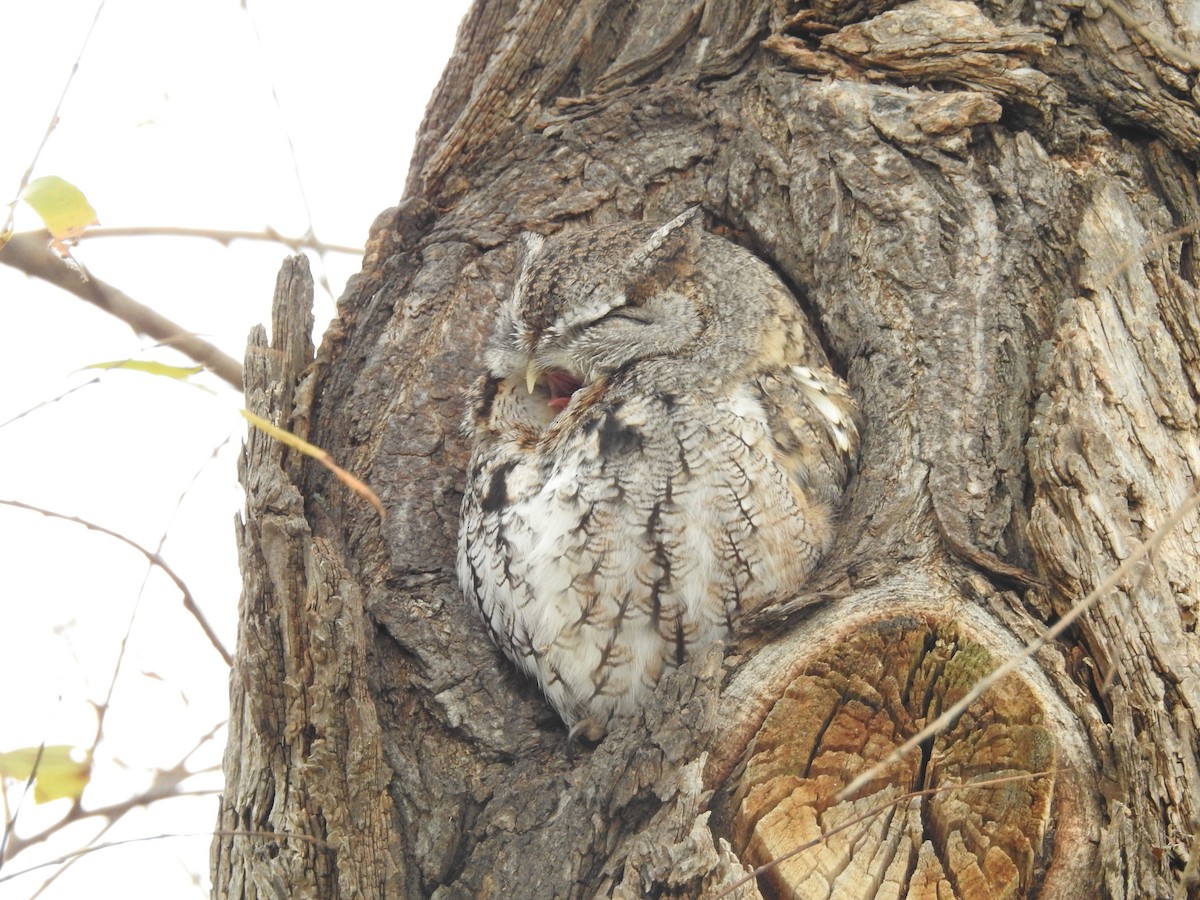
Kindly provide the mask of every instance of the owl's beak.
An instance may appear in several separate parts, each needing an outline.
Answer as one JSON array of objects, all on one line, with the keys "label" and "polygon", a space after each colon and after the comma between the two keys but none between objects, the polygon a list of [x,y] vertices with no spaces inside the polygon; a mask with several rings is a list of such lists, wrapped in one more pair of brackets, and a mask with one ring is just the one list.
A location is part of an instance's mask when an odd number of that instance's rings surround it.
[{"label": "owl's beak", "polygon": [[541,373],[536,363],[530,363],[526,372],[527,391],[532,395]]}]

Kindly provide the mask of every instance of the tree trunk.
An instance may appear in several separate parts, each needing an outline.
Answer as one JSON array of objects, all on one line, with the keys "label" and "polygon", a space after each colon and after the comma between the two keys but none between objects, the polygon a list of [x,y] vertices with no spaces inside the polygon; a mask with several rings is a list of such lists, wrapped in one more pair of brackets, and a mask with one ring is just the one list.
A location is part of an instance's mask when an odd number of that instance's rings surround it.
[{"label": "tree trunk", "polygon": [[[1200,525],[1194,510],[1132,574],[942,731],[843,799],[839,791],[1062,617],[1130,557],[1191,494],[1199,465],[1200,315],[1197,308],[1200,126],[1196,13],[1179,0],[1125,7],[1112,0],[1032,4],[823,0],[800,12],[766,0],[737,3],[496,0],[472,10],[421,133],[404,202],[376,220],[367,256],[313,362],[300,261],[281,275],[271,348],[255,333],[245,368],[250,408],[321,446],[383,497],[386,521],[310,459],[255,433],[244,454],[247,513],[239,532],[245,581],[221,816],[212,854],[216,897],[1196,897],[1200,699]],[[700,655],[663,681],[641,715],[620,722],[596,748],[567,756],[562,723],[495,649],[456,585],[454,547],[468,445],[457,428],[497,303],[511,288],[517,235],[589,222],[661,221],[699,203],[710,225],[765,258],[797,291],[863,410],[863,447],[832,549],[804,593],[745,621],[735,644]]]}]

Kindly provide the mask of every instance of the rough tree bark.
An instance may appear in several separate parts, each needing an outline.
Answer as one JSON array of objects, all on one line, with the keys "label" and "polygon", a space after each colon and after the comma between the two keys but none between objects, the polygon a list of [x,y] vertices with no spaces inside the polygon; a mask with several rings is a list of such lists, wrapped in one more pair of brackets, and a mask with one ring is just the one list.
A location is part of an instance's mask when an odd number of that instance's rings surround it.
[{"label": "rough tree bark", "polygon": [[[423,127],[404,201],[376,220],[367,256],[315,358],[307,337],[304,264],[291,261],[281,277],[271,345],[253,335],[245,376],[251,408],[327,449],[383,496],[386,522],[318,466],[258,434],[248,440],[243,475],[249,498],[240,536],[245,577],[224,796],[212,861],[218,898],[253,897],[1131,897],[1196,896],[1200,706],[1200,523],[1192,512],[1143,566],[942,732],[843,800],[838,791],[1097,587],[1189,497],[1200,463],[1200,344],[1197,158],[1200,154],[1199,13],[1184,0],[1001,2],[819,0],[809,9],[771,1],[493,0],[471,11]],[[664,681],[646,711],[573,760],[564,753],[564,730],[536,691],[499,657],[457,590],[452,563],[466,445],[458,430],[462,390],[474,377],[496,303],[510,289],[516,236],[590,222],[665,219],[700,203],[711,225],[767,259],[800,294],[864,411],[864,447],[833,549],[805,593],[747,622],[737,644],[703,655]],[[748,867],[777,863],[739,886]]]}]

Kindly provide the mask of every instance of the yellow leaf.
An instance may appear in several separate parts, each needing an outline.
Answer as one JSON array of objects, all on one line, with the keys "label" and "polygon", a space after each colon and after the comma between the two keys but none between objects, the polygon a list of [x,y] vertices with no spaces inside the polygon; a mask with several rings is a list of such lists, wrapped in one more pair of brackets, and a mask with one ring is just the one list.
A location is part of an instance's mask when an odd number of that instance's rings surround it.
[{"label": "yellow leaf", "polygon": [[[39,804],[62,798],[78,799],[89,780],[91,760],[87,753],[67,745],[49,745],[51,746],[21,748],[0,754],[0,775],[20,781],[28,779],[36,763],[37,767],[34,784],[34,800]],[[77,751],[82,759],[72,758]]]},{"label": "yellow leaf", "polygon": [[253,425],[278,441],[297,450],[303,454],[327,464],[331,461],[330,455],[324,450],[283,429],[276,426],[259,416],[242,408],[241,415]]},{"label": "yellow leaf", "polygon": [[56,242],[77,238],[89,226],[98,223],[97,214],[80,189],[58,176],[44,176],[29,182],[21,196],[39,215]]},{"label": "yellow leaf", "polygon": [[191,376],[203,371],[203,366],[185,367],[173,366],[153,361],[127,359],[92,364],[84,367],[86,369],[124,369],[142,372],[154,375],[173,378],[179,380],[185,380]]},{"label": "yellow leaf", "polygon": [[173,366],[150,360],[141,360],[127,359],[96,363],[83,367],[83,370],[90,369],[112,370],[117,369],[135,371],[157,376],[170,378],[184,383],[211,395],[216,394],[209,387],[189,380],[191,376],[204,370],[204,366],[185,367]]},{"label": "yellow leaf", "polygon": [[377,495],[362,481],[337,465],[330,454],[321,448],[311,444],[294,434],[278,427],[259,416],[242,408],[241,415],[253,425],[279,442],[319,461],[333,472],[340,481],[372,505],[378,513],[381,519],[386,518],[385,509]]}]

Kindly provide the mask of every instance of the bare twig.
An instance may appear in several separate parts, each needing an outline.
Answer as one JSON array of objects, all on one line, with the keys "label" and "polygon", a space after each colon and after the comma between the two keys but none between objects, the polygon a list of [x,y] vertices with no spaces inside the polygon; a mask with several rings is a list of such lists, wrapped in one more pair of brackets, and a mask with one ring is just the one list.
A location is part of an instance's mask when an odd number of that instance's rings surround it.
[{"label": "bare twig", "polygon": [[[308,226],[308,235],[314,235],[313,215],[301,171],[291,131],[288,126],[273,74],[268,79],[273,101],[279,119],[281,130],[286,141],[296,186]],[[267,52],[252,9],[250,4],[243,2],[240,7],[245,14],[264,60],[268,60],[272,57]],[[328,294],[333,295],[324,267],[324,261],[320,260],[320,270],[317,281]]]},{"label": "bare twig", "polygon": [[[96,706],[96,728],[91,747],[93,757],[103,737],[105,723],[125,657],[129,639],[136,619],[138,610],[150,573],[155,566],[150,563],[139,589],[137,600],[132,608],[126,628],[119,645],[117,655],[104,700]],[[184,500],[205,468],[216,459],[221,449],[229,443],[231,438],[228,437],[214,448],[209,458],[196,472],[186,488],[181,493],[172,514],[172,519],[178,514]],[[170,531],[169,521],[153,551],[156,556],[161,556],[162,550]]]},{"label": "bare twig", "polygon": [[135,332],[146,335],[183,353],[204,366],[238,390],[242,390],[242,366],[235,359],[148,307],[134,300],[116,288],[90,275],[82,268],[70,265],[50,249],[48,232],[38,231],[14,235],[0,247],[0,262],[55,285],[95,305],[129,325]]},{"label": "bare twig", "polygon": [[[87,809],[76,803],[65,817],[43,831],[30,837],[14,841],[14,857],[22,851],[45,840],[62,829],[63,825],[98,817],[114,821],[133,809],[150,805],[161,800],[188,797],[205,797],[222,793],[219,788],[190,791],[179,791],[176,784],[153,787],[131,798],[102,807]],[[58,865],[72,858],[110,845],[99,845],[93,848],[85,848],[65,855],[57,860],[0,876],[0,883],[49,865]],[[135,841],[123,841],[118,843],[130,843]]]},{"label": "bare twig", "polygon": [[[137,613],[137,603],[135,603],[125,632],[120,643],[116,661],[104,701],[97,706],[97,723],[96,734],[93,744],[93,753],[102,738],[104,721],[111,702],[115,687],[123,662],[127,645]],[[231,438],[227,437],[214,448],[208,459],[195,473],[187,486],[181,493],[172,512],[172,519],[179,513],[183,502],[205,468],[216,459],[221,449],[228,444]],[[152,554],[161,559],[162,550],[170,531],[170,520],[164,529]],[[138,597],[139,603],[150,573],[155,564],[151,561],[139,589]]]},{"label": "bare twig", "polygon": [[[75,863],[84,857],[77,857],[63,863],[63,865],[48,875],[45,879],[30,896],[28,900],[36,900],[48,890],[58,878],[66,874]],[[97,833],[89,840],[85,846],[90,847],[96,846],[100,841],[117,823],[117,819],[109,819],[102,825]]]},{"label": "bare twig", "polygon": [[20,412],[0,424],[1,429],[43,408],[61,401],[74,392],[100,383],[101,378],[97,377],[67,390],[49,399],[40,402],[31,407]]},{"label": "bare twig", "polygon": [[125,544],[142,554],[150,563],[158,568],[171,579],[181,593],[185,609],[191,614],[213,646],[228,666],[232,667],[233,659],[199,608],[186,584],[181,578],[158,553],[151,551],[124,535],[78,517],[66,515],[15,500],[0,499],[0,504],[38,513],[47,517],[60,519],[81,525],[88,529],[107,535]]},{"label": "bare twig", "polygon": [[87,33],[73,63],[47,127],[37,148],[19,184],[16,195],[10,204],[4,226],[0,231],[0,247],[2,247],[5,237],[11,232],[16,206],[29,183],[36,164],[51,135],[58,124],[61,109],[74,78],[78,71],[82,57],[89,43],[107,0],[100,0]]},{"label": "bare twig", "polygon": [[328,842],[307,834],[266,831],[234,830],[215,830],[206,832],[180,833],[154,835],[110,842],[82,849],[19,871],[0,876],[0,883],[10,880],[43,868],[59,865],[73,858],[101,850],[131,844],[170,839],[219,836],[261,838],[284,840],[296,840],[329,850],[337,850],[336,846]]},{"label": "bare twig", "polygon": [[[218,791],[175,792],[174,788],[186,779],[209,772],[219,772],[218,766],[194,771],[186,771],[186,761],[221,729],[227,725],[227,721],[222,721],[213,726],[181,760],[171,769],[158,771],[150,789],[139,796],[110,806],[91,810],[83,809],[78,799],[67,815],[38,834],[22,841],[21,849],[45,840],[69,824],[89,818],[104,817],[107,821],[89,841],[85,849],[97,849],[99,840],[114,826],[121,816],[134,807],[147,806],[160,800],[189,796],[206,796]],[[80,852],[70,858],[61,860],[62,866],[47,878],[38,890],[31,896],[30,900],[38,896],[84,855]]]},{"label": "bare twig", "polygon": [[21,808],[35,783],[39,767],[45,751],[45,740],[39,746],[21,795],[12,811],[11,815],[7,815],[4,827],[3,836],[0,840],[0,868],[2,868],[8,853],[16,822]]},{"label": "bare twig", "polygon": [[236,240],[243,240],[278,243],[296,252],[308,249],[318,253],[341,253],[360,257],[365,250],[361,247],[328,243],[317,240],[311,233],[297,237],[287,237],[269,226],[260,231],[215,229],[175,226],[143,226],[99,227],[88,227],[78,238],[79,241],[112,237],[163,237],[196,238],[215,241],[227,246]]}]

